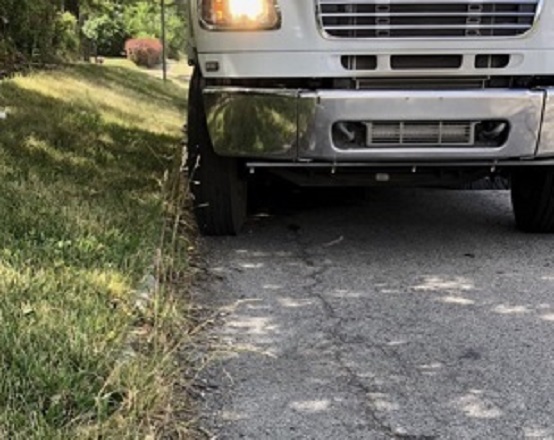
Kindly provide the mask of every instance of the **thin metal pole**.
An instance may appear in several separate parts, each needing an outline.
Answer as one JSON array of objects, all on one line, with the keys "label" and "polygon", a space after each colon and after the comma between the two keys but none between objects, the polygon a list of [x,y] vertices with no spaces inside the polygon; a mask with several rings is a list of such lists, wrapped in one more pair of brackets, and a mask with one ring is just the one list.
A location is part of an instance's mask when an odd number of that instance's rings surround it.
[{"label": "thin metal pole", "polygon": [[163,45],[162,52],[163,78],[164,81],[167,81],[167,65],[166,42],[166,17],[165,0],[161,0],[161,15],[162,47]]}]

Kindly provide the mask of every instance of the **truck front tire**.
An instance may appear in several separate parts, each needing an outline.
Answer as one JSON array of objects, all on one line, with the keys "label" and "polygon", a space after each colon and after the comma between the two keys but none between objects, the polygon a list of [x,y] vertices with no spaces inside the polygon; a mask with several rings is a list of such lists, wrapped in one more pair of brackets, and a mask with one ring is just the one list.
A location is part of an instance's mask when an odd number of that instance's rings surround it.
[{"label": "truck front tire", "polygon": [[554,168],[548,167],[530,167],[514,171],[512,175],[512,201],[517,228],[523,231],[535,233],[549,233],[554,232]]},{"label": "truck front tire", "polygon": [[217,236],[238,234],[246,218],[247,210],[247,178],[241,174],[240,164],[237,159],[219,156],[214,152],[208,130],[202,95],[202,77],[197,67],[191,79],[189,94],[188,117],[188,156],[187,160],[190,190],[193,196],[193,208],[200,232],[204,235]]}]

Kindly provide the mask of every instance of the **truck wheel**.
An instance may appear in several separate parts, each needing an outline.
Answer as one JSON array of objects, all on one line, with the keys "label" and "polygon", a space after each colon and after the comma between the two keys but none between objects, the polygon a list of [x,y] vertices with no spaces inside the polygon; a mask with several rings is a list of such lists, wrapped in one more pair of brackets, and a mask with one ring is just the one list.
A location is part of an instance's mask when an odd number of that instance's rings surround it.
[{"label": "truck wheel", "polygon": [[193,196],[193,208],[199,229],[202,234],[216,236],[238,234],[246,218],[247,210],[247,179],[241,173],[238,159],[219,156],[214,152],[208,130],[202,95],[202,76],[196,67],[191,80],[189,94],[188,117],[188,156],[187,160],[190,190]]},{"label": "truck wheel", "polygon": [[523,231],[541,233],[554,232],[554,169],[549,167],[538,167],[536,168],[525,168],[521,170],[516,170],[512,176],[512,201],[517,228]]}]

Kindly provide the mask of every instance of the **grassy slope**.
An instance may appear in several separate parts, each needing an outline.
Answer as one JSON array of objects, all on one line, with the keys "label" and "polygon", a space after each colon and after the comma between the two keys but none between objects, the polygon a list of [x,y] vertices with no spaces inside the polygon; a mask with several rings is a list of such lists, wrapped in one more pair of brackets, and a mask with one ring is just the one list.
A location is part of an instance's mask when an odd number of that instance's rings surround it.
[{"label": "grassy slope", "polygon": [[147,434],[160,410],[168,404],[170,364],[168,360],[166,330],[180,318],[170,301],[156,301],[147,311],[137,312],[135,289],[150,266],[160,244],[164,205],[163,177],[179,147],[180,127],[184,119],[185,91],[174,84],[167,85],[143,73],[116,66],[78,66],[64,70],[39,74],[0,83],[0,107],[8,107],[10,118],[0,122],[0,438],[18,439],[81,438],[138,438]]}]

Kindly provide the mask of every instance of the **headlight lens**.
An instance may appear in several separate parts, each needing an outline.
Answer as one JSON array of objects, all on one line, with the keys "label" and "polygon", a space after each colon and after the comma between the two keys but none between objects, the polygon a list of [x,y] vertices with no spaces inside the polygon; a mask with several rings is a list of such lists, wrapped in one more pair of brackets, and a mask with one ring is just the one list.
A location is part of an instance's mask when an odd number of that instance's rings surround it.
[{"label": "headlight lens", "polygon": [[276,0],[200,0],[201,21],[205,28],[216,30],[268,30],[280,28],[281,19]]}]

